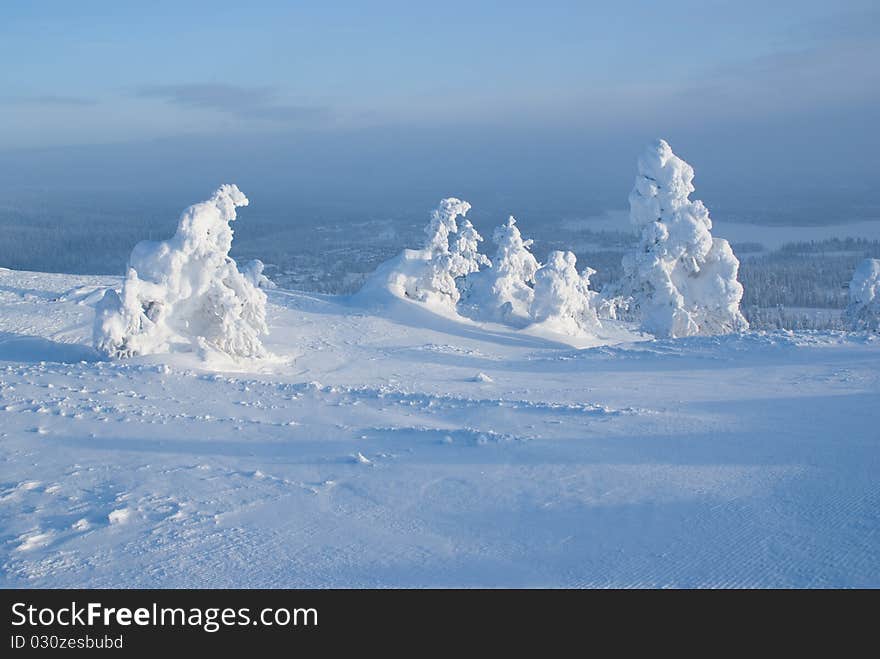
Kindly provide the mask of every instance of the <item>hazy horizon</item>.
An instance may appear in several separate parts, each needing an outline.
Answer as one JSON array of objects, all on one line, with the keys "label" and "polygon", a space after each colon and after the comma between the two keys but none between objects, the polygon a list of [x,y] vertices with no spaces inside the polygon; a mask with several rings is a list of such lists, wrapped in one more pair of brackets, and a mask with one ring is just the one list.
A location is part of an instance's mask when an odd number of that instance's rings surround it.
[{"label": "hazy horizon", "polygon": [[586,216],[625,207],[637,156],[648,140],[665,137],[696,169],[697,193],[716,214],[754,222],[836,222],[879,215],[873,192],[880,142],[876,118],[880,95],[878,11],[870,2],[730,3],[614,3],[613,7],[560,2],[542,4],[446,3],[441,7],[413,7],[405,3],[290,8],[278,1],[245,10],[233,3],[160,3],[146,12],[105,2],[4,6],[0,23],[0,55],[17,66],[6,70],[0,109],[0,190],[7,200],[84,195],[163,198],[177,210],[224,182],[237,182],[259,206],[316,217],[426,212],[440,197],[456,193],[492,213]]}]

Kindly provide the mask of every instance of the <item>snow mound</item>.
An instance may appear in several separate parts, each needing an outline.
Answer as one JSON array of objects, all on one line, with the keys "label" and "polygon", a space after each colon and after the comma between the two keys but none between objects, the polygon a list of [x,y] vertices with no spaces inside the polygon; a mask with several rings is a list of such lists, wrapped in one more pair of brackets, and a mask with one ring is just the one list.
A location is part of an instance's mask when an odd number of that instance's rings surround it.
[{"label": "snow mound", "polygon": [[176,233],[171,239],[159,242],[145,241],[137,244],[132,252],[121,293],[108,289],[97,306],[93,335],[95,347],[108,357],[121,358],[139,355],[195,350],[204,356],[212,351],[233,357],[265,357],[267,353],[259,337],[266,334],[266,294],[257,287],[261,271],[246,276],[238,270],[235,262],[229,255],[233,237],[231,222],[236,219],[236,207],[247,206],[248,200],[236,185],[222,185],[209,200],[188,207],[181,215]]},{"label": "snow mound", "polygon": [[880,259],[867,258],[857,266],[849,286],[849,304],[845,312],[845,316],[848,326],[853,330],[863,330],[880,331]]},{"label": "snow mound", "polygon": [[738,308],[744,291],[737,279],[739,263],[726,240],[712,237],[709,212],[700,200],[692,201],[688,197],[695,189],[693,185],[694,169],[674,154],[665,140],[659,140],[646,149],[638,161],[638,175],[629,198],[631,221],[640,235],[640,242],[635,251],[623,258],[624,279],[617,290],[617,307],[642,321],[643,329],[661,337],[722,334],[746,330],[749,325]]},{"label": "snow mound", "polygon": [[477,250],[480,243],[483,239],[465,216],[471,207],[469,203],[455,198],[445,198],[431,214],[431,219],[425,230],[427,235],[425,247],[420,250],[405,249],[401,254],[380,265],[368,279],[359,293],[360,300],[369,300],[389,294],[395,297],[417,301],[437,309],[454,310],[461,296],[456,280],[478,270],[491,262]]}]

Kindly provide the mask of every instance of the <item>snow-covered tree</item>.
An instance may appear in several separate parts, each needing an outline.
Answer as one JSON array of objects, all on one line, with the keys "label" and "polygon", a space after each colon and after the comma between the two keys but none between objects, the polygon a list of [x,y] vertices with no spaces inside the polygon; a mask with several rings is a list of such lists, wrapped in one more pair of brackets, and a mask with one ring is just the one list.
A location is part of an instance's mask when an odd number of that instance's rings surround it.
[{"label": "snow-covered tree", "polygon": [[276,284],[263,274],[266,265],[259,259],[253,259],[244,265],[241,269],[242,274],[251,284],[258,288],[271,289],[276,288]]},{"label": "snow-covered tree", "polygon": [[425,228],[425,233],[427,237],[425,248],[433,255],[449,253],[450,249],[450,236],[458,232],[457,220],[458,216],[464,218],[472,206],[467,202],[456,198],[451,197],[442,199],[437,208],[431,211],[429,224]]},{"label": "snow-covered tree", "polygon": [[421,277],[416,282],[415,289],[407,292],[409,296],[422,301],[436,297],[446,298],[447,304],[453,306],[460,300],[460,292],[456,283],[456,279],[478,271],[481,265],[489,265],[489,260],[479,252],[479,244],[483,239],[465,216],[471,207],[470,203],[454,198],[446,198],[441,201],[437,209],[432,211],[430,224],[425,228],[428,238],[425,248],[429,258]]},{"label": "snow-covered tree", "polygon": [[857,266],[849,287],[849,304],[845,312],[846,325],[853,330],[861,330],[880,331],[880,259],[867,258]]},{"label": "snow-covered tree", "polygon": [[447,262],[441,266],[447,269],[451,277],[455,280],[458,296],[456,303],[470,294],[471,282],[468,275],[479,274],[481,266],[491,266],[491,261],[483,254],[479,252],[479,243],[484,240],[468,219],[462,217],[458,227],[457,237],[452,243],[449,255],[438,260],[438,264],[443,264],[444,258]]},{"label": "snow-covered tree", "polygon": [[549,256],[547,262],[535,272],[534,298],[531,307],[531,314],[534,321],[562,333],[577,334],[594,330],[601,326],[596,313],[597,293],[589,289],[589,279],[596,271],[586,267],[580,275],[576,268],[576,256],[570,251],[552,251]]},{"label": "snow-covered tree", "polygon": [[450,250],[452,257],[449,264],[450,274],[455,278],[463,277],[479,271],[482,266],[491,266],[490,260],[483,254],[479,252],[479,243],[484,240],[468,219],[462,217],[457,233],[457,237]]},{"label": "snow-covered tree", "polygon": [[470,203],[454,198],[446,198],[432,211],[430,222],[426,228],[427,241],[422,250],[404,250],[402,254],[382,264],[367,281],[358,295],[363,299],[369,299],[382,290],[390,292],[394,295],[453,310],[461,295],[456,280],[479,270],[481,266],[490,264],[489,260],[479,252],[479,244],[483,239],[465,216],[470,208]]},{"label": "snow-covered tree", "polygon": [[208,201],[193,205],[182,213],[176,233],[171,239],[159,242],[145,241],[136,245],[130,257],[128,270],[120,294],[109,289],[98,306],[94,329],[95,346],[107,356],[118,357],[196,349],[203,353],[213,350],[235,357],[261,357],[267,355],[259,336],[268,333],[265,320],[266,295],[237,269],[235,261],[229,257],[233,236],[230,223],[236,219],[236,208],[248,205],[248,200],[235,185],[222,185]]},{"label": "snow-covered tree", "polygon": [[497,247],[496,256],[489,267],[466,279],[469,291],[467,302],[476,312],[487,317],[505,322],[521,323],[530,320],[530,309],[534,296],[535,274],[539,267],[538,261],[529,250],[533,240],[523,240],[514,217],[510,216],[506,223],[496,228],[493,234],[493,241]]},{"label": "snow-covered tree", "polygon": [[708,211],[701,201],[690,201],[694,171],[690,165],[675,155],[665,141],[659,140],[646,149],[638,161],[638,175],[629,199],[631,221],[641,237],[637,249],[623,258],[624,279],[617,291],[624,306],[640,318],[644,329],[658,336],[677,337],[700,334],[721,334],[746,330],[749,326],[739,309],[744,289],[737,280],[739,263],[726,240],[712,237],[710,232],[712,225]]}]

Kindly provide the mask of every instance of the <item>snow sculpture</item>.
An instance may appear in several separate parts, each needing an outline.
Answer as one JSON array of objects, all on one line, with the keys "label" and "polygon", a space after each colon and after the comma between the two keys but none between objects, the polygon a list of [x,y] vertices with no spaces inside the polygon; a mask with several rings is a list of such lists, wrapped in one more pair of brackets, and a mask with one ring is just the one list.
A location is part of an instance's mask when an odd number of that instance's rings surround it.
[{"label": "snow sculpture", "polygon": [[266,333],[266,294],[237,269],[235,261],[228,256],[234,235],[230,223],[236,219],[236,208],[248,205],[248,200],[235,185],[222,185],[209,200],[190,206],[181,215],[176,233],[171,239],[159,242],[145,241],[136,245],[130,257],[128,270],[120,294],[108,289],[98,306],[94,329],[94,341],[97,349],[110,357],[122,357],[195,349],[204,354],[212,350],[234,357],[262,357],[268,355],[259,337]]},{"label": "snow sculpture", "polygon": [[660,337],[678,337],[700,334],[721,334],[747,330],[748,324],[739,309],[743,290],[737,279],[739,263],[726,240],[712,237],[710,232],[712,225],[708,211],[701,201],[691,201],[688,196],[694,191],[692,167],[674,154],[666,141],[660,140],[647,148],[638,161],[638,175],[629,198],[631,220],[641,238],[635,252],[623,258],[624,279],[619,289],[625,306],[640,318],[644,329]]},{"label": "snow sculpture", "polygon": [[549,256],[547,263],[540,267],[535,274],[534,299],[531,308],[531,314],[536,323],[540,323],[552,330],[574,335],[592,331],[601,327],[596,311],[598,293],[589,290],[589,278],[596,272],[591,268],[585,268],[581,274],[577,273],[575,256],[572,252],[552,251]]},{"label": "snow sculpture", "polygon": [[880,259],[869,258],[864,260],[857,266],[849,287],[849,294],[850,302],[844,314],[847,326],[853,330],[859,330],[880,331]]}]

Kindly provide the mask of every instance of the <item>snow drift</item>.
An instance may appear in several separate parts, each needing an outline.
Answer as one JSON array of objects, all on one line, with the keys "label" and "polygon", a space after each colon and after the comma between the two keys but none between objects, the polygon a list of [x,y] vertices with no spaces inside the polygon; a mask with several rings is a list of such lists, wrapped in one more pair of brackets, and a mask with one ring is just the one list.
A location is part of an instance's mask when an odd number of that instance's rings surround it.
[{"label": "snow drift", "polygon": [[690,165],[675,155],[665,140],[659,140],[646,149],[638,161],[638,175],[629,198],[631,220],[641,238],[636,250],[623,258],[624,278],[616,291],[619,295],[616,306],[627,310],[640,320],[644,329],[660,337],[720,334],[745,330],[749,325],[738,308],[744,291],[737,279],[739,263],[726,240],[712,237],[709,213],[701,201],[690,201],[689,196],[695,189],[692,183],[694,171]]},{"label": "snow drift", "polygon": [[849,286],[849,295],[850,301],[844,315],[848,327],[853,330],[861,330],[880,331],[880,259],[867,258],[858,265]]},{"label": "snow drift", "polygon": [[231,222],[236,219],[236,207],[247,206],[248,200],[236,185],[222,185],[209,200],[188,207],[181,215],[176,233],[171,239],[159,242],[145,241],[136,245],[130,257],[127,272],[120,295],[114,290],[108,290],[98,305],[94,328],[94,342],[97,349],[111,358],[187,350],[196,350],[203,354],[213,350],[233,357],[262,357],[267,355],[259,336],[267,333],[266,319],[266,294],[257,287],[262,273],[258,265],[249,270],[248,277],[242,274],[229,254],[233,237]]}]

